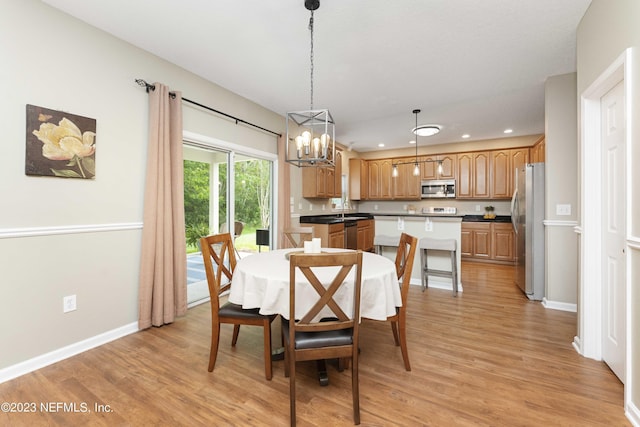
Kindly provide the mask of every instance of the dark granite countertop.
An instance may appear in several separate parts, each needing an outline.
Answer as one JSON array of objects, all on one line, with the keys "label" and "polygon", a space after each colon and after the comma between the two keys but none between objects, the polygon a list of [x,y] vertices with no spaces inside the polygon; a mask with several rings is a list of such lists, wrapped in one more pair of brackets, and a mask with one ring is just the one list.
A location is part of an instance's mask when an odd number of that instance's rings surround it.
[{"label": "dark granite countertop", "polygon": [[511,216],[507,215],[498,215],[493,219],[486,219],[481,215],[464,215],[462,222],[494,222],[511,223]]},{"label": "dark granite countertop", "polygon": [[342,223],[346,221],[352,221],[372,219],[374,218],[373,215],[366,213],[349,213],[344,215],[344,217],[340,214],[321,215],[301,216],[298,222],[303,223],[328,224]]}]

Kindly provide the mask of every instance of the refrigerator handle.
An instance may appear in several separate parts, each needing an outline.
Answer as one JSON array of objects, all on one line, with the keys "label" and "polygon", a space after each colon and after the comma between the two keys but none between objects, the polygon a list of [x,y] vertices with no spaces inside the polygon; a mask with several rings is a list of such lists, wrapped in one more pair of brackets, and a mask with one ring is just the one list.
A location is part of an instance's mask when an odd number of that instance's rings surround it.
[{"label": "refrigerator handle", "polygon": [[518,203],[517,198],[518,194],[517,190],[515,190],[511,200],[511,220],[513,229],[516,234],[518,233],[518,229],[517,224],[519,222],[518,213]]}]

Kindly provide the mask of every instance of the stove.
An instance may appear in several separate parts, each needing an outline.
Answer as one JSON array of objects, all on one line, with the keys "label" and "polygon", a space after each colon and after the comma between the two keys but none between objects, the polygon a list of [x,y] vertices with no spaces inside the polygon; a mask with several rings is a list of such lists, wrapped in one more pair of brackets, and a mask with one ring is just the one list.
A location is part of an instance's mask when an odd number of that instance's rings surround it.
[{"label": "stove", "polygon": [[456,207],[425,207],[423,208],[422,209],[422,213],[425,214],[437,214],[450,215],[454,215],[458,212]]}]

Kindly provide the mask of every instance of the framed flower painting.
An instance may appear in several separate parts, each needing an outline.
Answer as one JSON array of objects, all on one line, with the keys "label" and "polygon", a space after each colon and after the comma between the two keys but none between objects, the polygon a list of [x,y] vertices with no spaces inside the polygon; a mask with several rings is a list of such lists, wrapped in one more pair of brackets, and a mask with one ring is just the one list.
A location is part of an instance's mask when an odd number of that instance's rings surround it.
[{"label": "framed flower painting", "polygon": [[28,175],[91,179],[95,178],[95,156],[96,120],[68,113],[31,105],[26,105],[26,144],[25,173]]}]

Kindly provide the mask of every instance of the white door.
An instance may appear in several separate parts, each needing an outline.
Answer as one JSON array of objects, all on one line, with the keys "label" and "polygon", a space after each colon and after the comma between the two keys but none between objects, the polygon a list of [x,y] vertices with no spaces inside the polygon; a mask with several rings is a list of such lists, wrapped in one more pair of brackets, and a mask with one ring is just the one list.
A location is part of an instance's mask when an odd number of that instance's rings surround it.
[{"label": "white door", "polygon": [[603,153],[602,209],[603,275],[602,279],[603,289],[603,359],[623,383],[625,375],[626,327],[626,291],[625,214],[625,121],[623,82],[622,81],[601,98],[601,114]]}]

